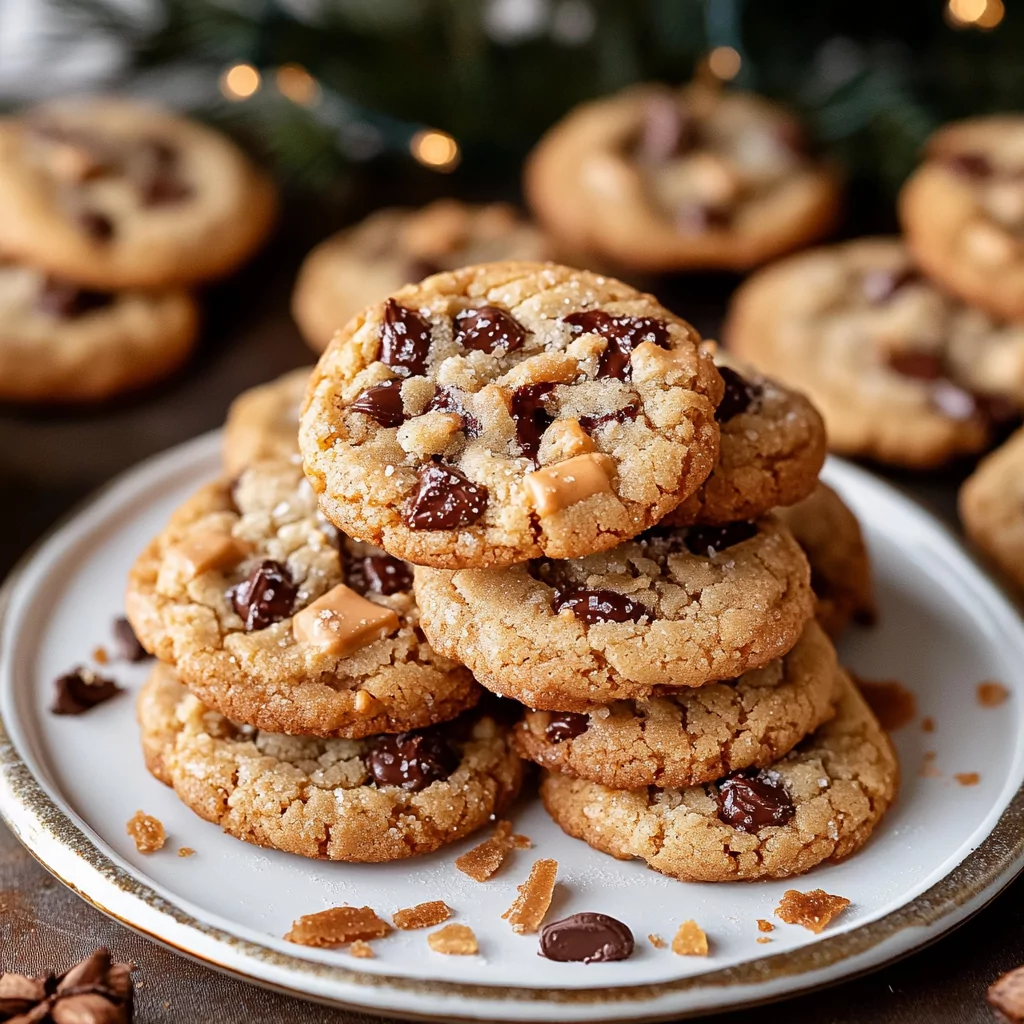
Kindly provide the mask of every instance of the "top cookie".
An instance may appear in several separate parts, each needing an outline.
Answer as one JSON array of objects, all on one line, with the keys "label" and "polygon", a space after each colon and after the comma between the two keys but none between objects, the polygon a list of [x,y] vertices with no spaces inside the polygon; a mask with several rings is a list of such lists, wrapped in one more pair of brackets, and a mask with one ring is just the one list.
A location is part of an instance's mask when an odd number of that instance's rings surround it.
[{"label": "top cookie", "polygon": [[0,246],[4,251],[55,274],[95,288],[155,287],[213,278],[231,271],[260,244],[272,222],[276,199],[272,183],[223,135],[186,119],[119,99],[64,100],[34,109],[23,119],[0,122]]},{"label": "top cookie", "polygon": [[838,207],[839,189],[834,173],[809,155],[799,123],[790,113],[758,96],[694,85],[680,91],[646,84],[578,107],[546,134],[530,156],[525,172],[527,196],[541,223],[569,250],[593,253],[627,267],[655,271],[695,267],[744,269],[818,238],[830,228]]},{"label": "top cookie", "polygon": [[647,296],[616,280],[551,264],[506,262],[465,268],[410,286],[356,318],[337,335],[313,373],[299,432],[305,467],[325,515],[344,531],[415,563],[443,568],[510,565],[538,556],[570,558],[605,550],[644,531],[685,500],[707,478],[717,454],[718,428],[713,416],[724,385],[694,329]]},{"label": "top cookie", "polygon": [[906,182],[899,197],[900,219],[909,244],[918,263],[944,287],[998,317],[1024,319],[1024,154],[1024,116],[1007,114],[972,119],[946,126],[933,135],[927,145],[926,160]]},{"label": "top cookie", "polygon": [[326,348],[334,333],[371,303],[429,275],[467,265],[503,260],[543,260],[552,257],[550,244],[538,229],[524,220],[513,207],[503,203],[473,205],[443,198],[420,209],[390,208],[377,211],[358,224],[333,235],[312,250],[301,265],[292,299],[292,313],[307,343],[318,352]]}]

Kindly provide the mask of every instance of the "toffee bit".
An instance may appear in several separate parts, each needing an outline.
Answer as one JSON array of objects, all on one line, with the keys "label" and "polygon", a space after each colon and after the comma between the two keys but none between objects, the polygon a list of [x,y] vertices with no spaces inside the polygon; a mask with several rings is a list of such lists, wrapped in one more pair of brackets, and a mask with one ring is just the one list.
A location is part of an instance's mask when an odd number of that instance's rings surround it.
[{"label": "toffee bit", "polygon": [[829,894],[818,888],[806,893],[791,889],[785,892],[779,905],[775,911],[775,915],[788,924],[800,925],[817,934],[821,932],[829,923],[849,905],[851,901],[843,897]]},{"label": "toffee bit", "polygon": [[672,950],[675,954],[683,956],[698,956],[707,957],[709,950],[709,944],[705,932],[692,920],[687,920],[680,925],[672,941]]},{"label": "toffee bit", "polygon": [[757,924],[758,930],[763,933],[771,932],[774,931],[775,927],[772,922],[764,919],[758,919]]},{"label": "toffee bit", "polygon": [[349,950],[350,955],[359,958],[374,958],[375,954],[371,946],[365,940],[357,939],[351,943]]},{"label": "toffee bit", "polygon": [[649,934],[648,939],[653,946],[658,949],[663,949],[667,948],[667,942],[660,935],[654,934]]},{"label": "toffee bit", "polygon": [[428,935],[427,940],[429,947],[436,952],[446,955],[475,955],[480,951],[475,934],[470,927],[462,924],[449,924],[439,930]]},{"label": "toffee bit", "polygon": [[497,823],[494,835],[455,859],[456,868],[476,881],[485,882],[499,870],[512,850],[531,848],[532,843],[527,837],[513,834],[510,822],[503,820]]},{"label": "toffee bit", "polygon": [[514,932],[521,934],[537,932],[550,906],[553,896],[558,865],[554,859],[541,859],[535,862],[526,881],[518,887],[518,895],[508,910],[502,915],[503,919],[508,920]]},{"label": "toffee bit", "polygon": [[978,684],[976,689],[977,701],[982,707],[996,707],[1005,702],[1011,693],[1003,684],[992,681],[987,681]]},{"label": "toffee bit", "polygon": [[442,901],[438,900],[423,903],[410,908],[398,910],[392,915],[395,926],[402,930],[408,930],[432,927],[445,921],[451,916],[452,910]]},{"label": "toffee bit", "polygon": [[193,848],[185,846],[178,848],[177,855],[180,858],[185,858],[194,856],[196,852]]},{"label": "toffee bit", "polygon": [[390,925],[379,917],[370,907],[340,906],[298,918],[284,937],[286,941],[315,948],[332,948],[363,940],[382,938],[391,931]]},{"label": "toffee bit", "polygon": [[137,810],[135,814],[126,824],[126,832],[132,838],[138,851],[144,854],[151,854],[162,849],[166,841],[166,831],[162,822],[154,816],[146,814],[141,810]]}]

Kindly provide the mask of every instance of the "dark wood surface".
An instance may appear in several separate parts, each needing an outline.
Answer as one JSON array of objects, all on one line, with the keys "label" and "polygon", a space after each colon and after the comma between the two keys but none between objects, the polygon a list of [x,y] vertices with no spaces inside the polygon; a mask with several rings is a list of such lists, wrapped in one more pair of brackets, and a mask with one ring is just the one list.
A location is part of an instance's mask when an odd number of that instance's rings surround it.
[{"label": "dark wood surface", "polygon": [[[288,318],[288,295],[296,266],[317,233],[288,228],[244,272],[207,293],[205,337],[195,360],[174,379],[143,393],[95,410],[0,409],[0,576],[4,575],[36,539],[92,491],[143,458],[219,425],[231,399],[241,390],[312,360]],[[102,943],[138,964],[138,1019],[146,1023],[287,1021],[296,1024],[355,1024],[370,1018],[324,1008],[261,990],[174,955],[104,917],[49,876],[0,824],[0,968],[25,972],[66,966]],[[984,1003],[985,986],[1001,972],[1024,962],[1024,878],[968,924],[926,950],[864,978],[772,1007],[731,1014],[715,1019],[743,1024],[777,1019],[798,1024],[985,1022],[993,1020]],[[664,283],[658,290],[664,300],[713,337],[734,281],[722,276]],[[951,520],[959,471],[940,478],[899,479],[898,483]]]}]

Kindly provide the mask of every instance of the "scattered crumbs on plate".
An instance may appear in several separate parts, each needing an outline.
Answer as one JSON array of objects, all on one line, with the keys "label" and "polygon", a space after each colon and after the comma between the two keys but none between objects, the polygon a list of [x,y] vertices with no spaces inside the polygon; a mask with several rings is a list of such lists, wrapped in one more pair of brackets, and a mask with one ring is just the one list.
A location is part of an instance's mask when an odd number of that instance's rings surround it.
[{"label": "scattered crumbs on plate", "polygon": [[192,847],[183,846],[178,849],[177,854],[178,857],[183,858],[194,856],[196,851]]},{"label": "scattered crumbs on plate", "polygon": [[144,854],[151,854],[161,849],[166,841],[166,831],[162,822],[154,816],[146,814],[141,810],[137,810],[133,817],[126,823],[126,832],[132,838],[138,851]]},{"label": "scattered crumbs on plate", "polygon": [[978,684],[976,690],[977,702],[984,707],[996,707],[1004,703],[1011,693],[1003,684],[993,681],[985,681]]},{"label": "scattered crumbs on plate", "polygon": [[821,932],[829,923],[849,905],[851,901],[843,897],[829,894],[819,888],[806,893],[791,889],[787,890],[775,911],[775,915],[788,924],[800,925],[817,934]]},{"label": "scattered crumbs on plate", "polygon": [[980,781],[980,774],[975,772],[954,773],[954,779],[962,786],[968,787],[978,785]]},{"label": "scattered crumbs on plate", "polygon": [[930,716],[925,716],[922,720],[921,725],[922,731],[926,733],[933,733],[936,727],[934,718]]},{"label": "scattered crumbs on plate", "polygon": [[648,938],[651,944],[657,949],[663,949],[667,947],[667,943],[664,938],[656,934],[649,934]]}]

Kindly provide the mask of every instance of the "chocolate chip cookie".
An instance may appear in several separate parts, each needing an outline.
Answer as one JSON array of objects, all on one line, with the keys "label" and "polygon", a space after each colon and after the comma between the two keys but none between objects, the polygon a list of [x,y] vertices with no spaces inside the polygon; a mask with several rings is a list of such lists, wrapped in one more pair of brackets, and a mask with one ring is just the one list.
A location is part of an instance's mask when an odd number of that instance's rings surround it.
[{"label": "chocolate chip cookie", "polygon": [[274,186],[226,136],[193,122],[150,107],[115,98],[67,99],[30,110],[23,118],[0,121],[0,248],[9,255],[86,286],[101,289],[151,288],[204,280],[229,273],[263,241],[271,225],[276,204]]},{"label": "chocolate chip cookie", "polygon": [[515,733],[516,746],[522,755],[553,771],[596,782],[614,789],[635,789],[646,786],[683,787],[712,781],[737,770],[768,767],[832,716],[839,678],[835,650],[819,626],[811,621],[790,653],[734,680],[710,684],[681,693],[595,707],[587,714],[551,711],[528,711]]},{"label": "chocolate chip cookie", "polygon": [[298,425],[300,409],[312,368],[303,367],[283,375],[274,381],[254,387],[240,394],[231,404],[223,431],[222,454],[225,470],[230,475],[237,475],[253,463],[270,459],[298,459]]},{"label": "chocolate chip cookie", "polygon": [[447,568],[509,565],[542,555],[567,559],[607,549],[653,525],[696,490],[712,469],[719,435],[713,412],[723,393],[722,381],[694,329],[643,294],[610,278],[551,264],[509,262],[469,267],[409,286],[351,321],[335,338],[315,369],[299,430],[305,468],[325,515],[341,529],[418,564]]},{"label": "chocolate chip cookie", "polygon": [[869,555],[858,520],[836,492],[820,482],[811,496],[790,507],[777,509],[776,514],[789,528],[807,556],[811,567],[811,584],[816,600],[815,618],[832,637],[838,636],[852,620],[867,626],[875,621],[876,609]]},{"label": "chocolate chip cookie", "polygon": [[835,172],[810,154],[802,128],[791,114],[754,93],[724,92],[699,83],[679,91],[647,84],[576,107],[544,136],[529,158],[525,172],[526,195],[540,223],[568,250],[594,254],[635,270],[653,271],[701,268],[745,269],[825,235],[833,223],[839,205],[839,186]]},{"label": "chocolate chip cookie", "polygon": [[568,834],[620,859],[640,858],[656,870],[682,880],[708,882],[783,878],[806,872],[821,862],[842,860],[863,846],[898,792],[899,768],[894,748],[847,674],[842,673],[842,690],[835,717],[768,770],[735,772],[711,784],[686,788],[617,790],[569,776],[546,773],[540,790],[549,813]]},{"label": "chocolate chip cookie", "polygon": [[1019,113],[974,118],[943,127],[928,140],[924,162],[906,182],[899,197],[900,218],[909,245],[920,266],[945,288],[996,317],[1017,320],[1024,319],[1024,117]]},{"label": "chocolate chip cookie", "polygon": [[205,704],[238,721],[274,732],[354,738],[381,732],[398,732],[449,719],[477,702],[479,691],[468,671],[436,653],[422,638],[412,588],[412,567],[372,547],[343,537],[319,515],[312,490],[293,461],[256,463],[236,479],[206,485],[176,512],[167,528],[151,543],[130,572],[126,604],[127,615],[145,649],[175,667],[179,676]]},{"label": "chocolate chip cookie", "polygon": [[358,224],[332,235],[309,253],[300,269],[292,299],[292,313],[306,342],[317,351],[325,349],[335,332],[369,305],[426,276],[467,265],[504,260],[545,260],[552,256],[551,246],[538,229],[524,220],[513,207],[503,203],[474,205],[443,198],[420,209],[392,208],[377,211]]},{"label": "chocolate chip cookie", "polygon": [[935,467],[958,455],[980,451],[989,443],[993,422],[1024,406],[1024,328],[997,324],[982,313],[953,300],[918,273],[898,239],[864,239],[798,254],[759,272],[742,285],[733,299],[724,330],[725,342],[735,355],[808,395],[825,418],[830,448],[835,451],[917,468]]},{"label": "chocolate chip cookie", "polygon": [[147,766],[159,780],[173,787],[179,798],[200,816],[246,842],[312,858],[354,862],[386,862],[431,852],[486,825],[512,802],[521,784],[522,764],[513,751],[506,727],[489,715],[472,712],[455,721],[397,735],[371,736],[361,739],[319,739],[271,733],[240,725],[207,708],[178,681],[170,667],[158,664],[138,697],[138,714]]},{"label": "chocolate chip cookie", "polygon": [[86,289],[18,262],[0,259],[0,400],[58,402],[97,401],[163,378],[184,362],[194,347],[199,317],[195,301],[186,291],[175,289],[112,292]]},{"label": "chocolate chip cookie", "polygon": [[536,709],[585,712],[594,704],[647,697],[664,689],[678,690],[740,675],[784,655],[796,643],[813,610],[809,568],[802,550],[785,527],[769,516],[761,521],[685,528],[656,528],[608,552],[570,561],[537,560],[504,569],[439,570],[416,568],[416,586],[423,630],[436,649],[466,664],[486,688]]}]

